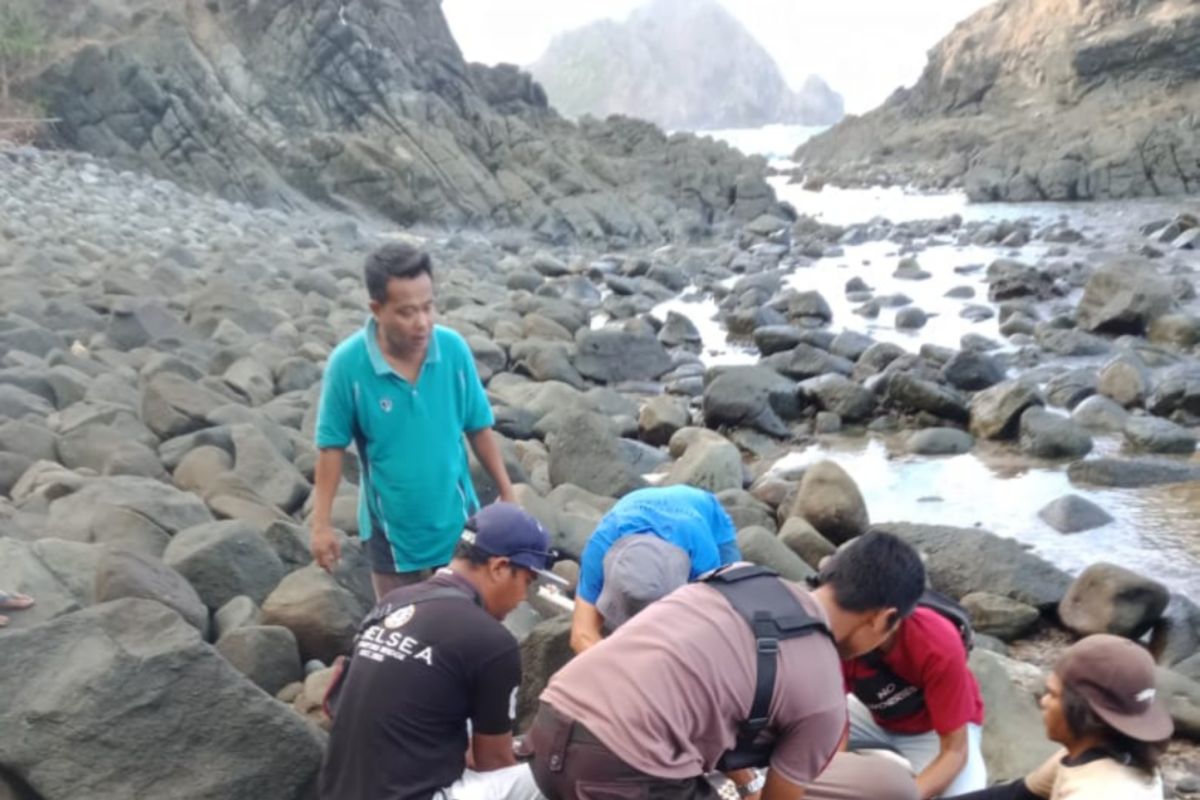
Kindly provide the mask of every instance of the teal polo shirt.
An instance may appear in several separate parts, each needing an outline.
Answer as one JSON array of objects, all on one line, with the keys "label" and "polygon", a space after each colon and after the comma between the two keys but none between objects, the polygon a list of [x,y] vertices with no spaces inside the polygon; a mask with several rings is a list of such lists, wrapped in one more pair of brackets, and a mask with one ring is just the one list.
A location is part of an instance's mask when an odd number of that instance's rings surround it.
[{"label": "teal polo shirt", "polygon": [[[317,448],[345,448],[354,441],[362,464],[358,516],[361,538],[384,537],[388,547],[382,551],[380,540],[372,542],[372,568],[382,572],[406,572],[448,564],[467,518],[480,506],[470,478],[465,434],[493,426],[494,418],[469,347],[459,333],[435,325],[424,364],[414,385],[391,368],[378,347],[375,319],[370,318],[364,328],[340,344],[329,357],[325,370],[316,429]],[[375,553],[390,555],[393,564],[378,564]]]}]

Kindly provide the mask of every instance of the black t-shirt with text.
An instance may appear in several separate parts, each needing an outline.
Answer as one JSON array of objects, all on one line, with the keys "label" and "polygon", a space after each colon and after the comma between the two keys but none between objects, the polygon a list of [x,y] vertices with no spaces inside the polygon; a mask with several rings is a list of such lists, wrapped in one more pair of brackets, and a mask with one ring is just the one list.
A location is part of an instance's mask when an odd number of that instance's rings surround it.
[{"label": "black t-shirt with text", "polygon": [[[467,581],[449,572],[440,572],[425,583],[398,589],[384,596],[372,617],[383,619],[362,632],[357,640],[339,703],[320,779],[321,800],[429,800],[437,791],[455,782],[464,773],[469,724],[475,734],[498,735],[512,732],[521,670],[518,643],[503,625],[479,606],[477,593]],[[463,599],[443,598],[411,603],[432,586],[461,588]]]}]

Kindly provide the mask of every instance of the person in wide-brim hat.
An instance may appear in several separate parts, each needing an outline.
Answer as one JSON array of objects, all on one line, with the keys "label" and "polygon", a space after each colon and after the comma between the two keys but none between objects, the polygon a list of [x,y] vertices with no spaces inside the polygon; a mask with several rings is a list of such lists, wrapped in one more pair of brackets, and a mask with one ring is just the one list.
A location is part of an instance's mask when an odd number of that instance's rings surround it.
[{"label": "person in wide-brim hat", "polygon": [[1113,635],[1099,634],[1084,638],[1064,651],[1048,678],[1041,706],[1047,737],[1065,747],[1035,771],[1019,781],[960,796],[961,800],[1061,800],[1078,797],[1093,800],[1162,800],[1163,786],[1157,763],[1173,730],[1173,721],[1157,694],[1154,662],[1148,652],[1135,642]]}]

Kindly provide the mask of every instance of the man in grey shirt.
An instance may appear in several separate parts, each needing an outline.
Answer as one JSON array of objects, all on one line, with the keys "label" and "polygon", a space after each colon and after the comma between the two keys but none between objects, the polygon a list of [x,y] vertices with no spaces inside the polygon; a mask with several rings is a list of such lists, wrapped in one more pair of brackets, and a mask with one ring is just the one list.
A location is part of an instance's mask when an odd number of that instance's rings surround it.
[{"label": "man in grey shirt", "polygon": [[[670,800],[711,797],[706,777],[736,744],[755,695],[758,664],[756,639],[749,626],[721,592],[704,582],[686,586],[651,605],[608,638],[568,663],[549,683],[529,737],[535,753],[534,776],[548,800],[648,796]],[[827,582],[812,593],[778,578],[809,617],[823,624],[826,631],[778,642],[776,679],[763,736],[770,742],[769,773],[764,786],[758,785],[751,770],[727,771],[746,798],[760,795],[765,800],[796,800],[830,762],[845,732],[847,716],[840,660],[872,651],[915,606],[924,588],[925,572],[919,557],[909,545],[889,534],[869,533],[844,548]]]}]

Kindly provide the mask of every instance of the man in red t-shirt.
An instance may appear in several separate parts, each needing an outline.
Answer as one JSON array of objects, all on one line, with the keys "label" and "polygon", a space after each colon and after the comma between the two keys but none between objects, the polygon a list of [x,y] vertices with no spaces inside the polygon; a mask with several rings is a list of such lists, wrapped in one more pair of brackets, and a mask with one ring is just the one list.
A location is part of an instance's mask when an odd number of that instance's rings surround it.
[{"label": "man in red t-shirt", "polygon": [[919,607],[913,614],[901,621],[895,632],[873,653],[843,663],[843,672],[848,693],[850,716],[848,750],[891,749],[904,756],[912,765],[921,798],[951,797],[986,787],[986,770],[980,746],[984,707],[980,689],[967,664],[967,653],[956,625],[931,608]]}]

